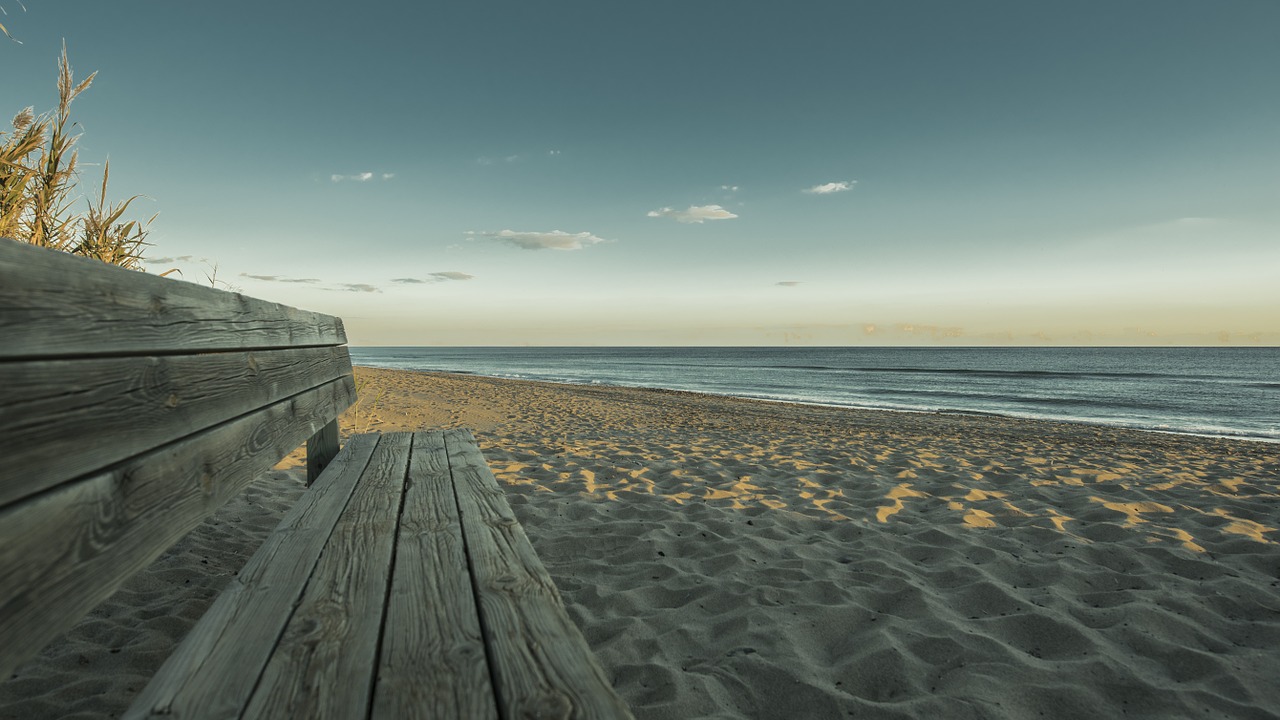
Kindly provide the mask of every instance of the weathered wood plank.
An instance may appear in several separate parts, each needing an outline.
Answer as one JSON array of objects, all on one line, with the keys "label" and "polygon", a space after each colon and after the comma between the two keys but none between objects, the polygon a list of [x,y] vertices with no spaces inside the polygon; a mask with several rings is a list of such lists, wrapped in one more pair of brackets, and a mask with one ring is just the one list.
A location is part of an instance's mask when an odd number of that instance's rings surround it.
[{"label": "weathered wood plank", "polygon": [[446,431],[445,440],[459,503],[462,524],[502,717],[581,718],[631,718],[629,710],[613,690],[581,634],[568,617],[557,590],[516,519],[468,430]]},{"label": "weathered wood plank", "polygon": [[152,560],[334,416],[337,408],[348,406],[354,397],[354,382],[348,376],[122,463],[106,472],[55,488],[0,510],[0,674],[0,678],[110,594],[131,575]]},{"label": "weathered wood plank", "polygon": [[443,435],[439,431],[414,433],[408,481],[402,509],[397,551],[371,717],[389,720],[494,718],[498,715],[480,628]]},{"label": "weathered wood plank", "polygon": [[336,419],[323,427],[306,442],[306,464],[307,470],[306,483],[309,487],[320,475],[340,450],[339,441],[339,427]]},{"label": "weathered wood plank", "polygon": [[345,344],[346,339],[340,318],[310,312],[186,282],[142,273],[6,239],[0,239],[0,339],[0,359],[66,356],[99,356],[109,354],[152,354],[176,351],[220,351]]},{"label": "weathered wood plank", "polygon": [[[249,703],[252,693],[337,523],[379,442],[376,435],[354,437],[312,488],[296,504],[232,582],[217,599],[123,716],[127,719],[208,717],[213,718],[239,718]],[[236,637],[236,642],[227,642],[228,635]]]},{"label": "weathered wood plank", "polygon": [[[323,551],[302,596],[261,677],[244,717],[250,719],[299,718],[345,720],[367,716],[369,709],[395,545],[400,510],[409,461],[412,436],[408,433],[384,433]],[[229,634],[222,641],[234,645],[239,644],[237,636]]]},{"label": "weathered wood plank", "polygon": [[165,356],[0,362],[0,482],[0,508],[63,482],[98,471],[123,460],[352,373],[346,347],[321,347],[300,349]]}]

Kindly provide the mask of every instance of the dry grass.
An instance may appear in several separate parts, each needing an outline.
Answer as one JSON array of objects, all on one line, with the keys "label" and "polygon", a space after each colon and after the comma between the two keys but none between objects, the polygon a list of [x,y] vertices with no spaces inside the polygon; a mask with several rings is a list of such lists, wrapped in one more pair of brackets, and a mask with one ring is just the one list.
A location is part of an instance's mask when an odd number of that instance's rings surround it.
[{"label": "dry grass", "polygon": [[123,216],[138,195],[120,203],[107,203],[108,166],[104,168],[101,189],[96,203],[90,200],[83,215],[72,211],[77,199],[74,193],[78,183],[76,142],[79,136],[72,133],[70,105],[92,82],[96,73],[76,84],[64,47],[60,58],[58,81],[59,102],[57,110],[37,117],[30,106],[18,113],[12,121],[12,131],[0,135],[0,235],[41,246],[140,270],[150,221],[123,220]]}]

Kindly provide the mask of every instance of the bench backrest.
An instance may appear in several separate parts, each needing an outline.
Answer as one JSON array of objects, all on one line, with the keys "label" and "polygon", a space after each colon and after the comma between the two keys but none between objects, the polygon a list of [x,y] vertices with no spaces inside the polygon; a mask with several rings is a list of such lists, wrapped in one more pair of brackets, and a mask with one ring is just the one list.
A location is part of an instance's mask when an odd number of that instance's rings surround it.
[{"label": "bench backrest", "polygon": [[0,238],[0,678],[67,628],[258,476],[308,439],[336,453],[336,417],[355,401],[355,388],[341,320],[202,286],[136,272]]}]

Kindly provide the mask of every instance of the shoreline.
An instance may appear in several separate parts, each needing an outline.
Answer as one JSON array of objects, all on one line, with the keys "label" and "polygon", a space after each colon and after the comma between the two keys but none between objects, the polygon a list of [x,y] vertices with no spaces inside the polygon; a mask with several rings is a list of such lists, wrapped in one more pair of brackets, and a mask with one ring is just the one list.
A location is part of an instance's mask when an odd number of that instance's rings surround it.
[{"label": "shoreline", "polygon": [[1041,422],[1114,429],[1145,433],[1280,445],[1280,437],[1273,438],[1234,432],[1213,433],[1134,426],[1088,419],[1073,419],[1011,414],[985,411],[946,408],[932,409],[919,409],[884,407],[774,398],[760,396],[642,385],[626,385],[601,381],[577,382],[491,375],[459,370],[407,369],[354,364],[358,368],[396,372],[436,374],[460,377],[486,378],[503,381],[537,383],[555,386],[610,388],[645,391],[681,393],[712,398],[728,398],[778,404],[872,412],[973,417],[987,417],[1018,421]]},{"label": "shoreline", "polygon": [[[362,367],[355,369],[361,400],[341,418],[341,434],[463,426],[473,429],[509,503],[608,677],[638,718],[947,717],[999,718],[1183,717],[1205,715],[1280,719],[1280,615],[1274,584],[1280,572],[1280,447],[1049,421],[831,408],[674,391],[558,384]],[[302,490],[297,454],[288,458],[0,686],[0,718],[116,717]]]}]

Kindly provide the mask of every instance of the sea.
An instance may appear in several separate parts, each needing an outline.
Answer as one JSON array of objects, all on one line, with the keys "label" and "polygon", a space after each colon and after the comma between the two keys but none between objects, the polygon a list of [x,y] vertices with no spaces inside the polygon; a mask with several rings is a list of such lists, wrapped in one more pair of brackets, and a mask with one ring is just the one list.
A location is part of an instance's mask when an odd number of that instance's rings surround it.
[{"label": "sea", "polygon": [[575,384],[672,389],[776,401],[894,411],[966,413],[1108,425],[1143,430],[1280,442],[1280,347],[901,348],[897,347],[354,347],[350,350],[354,364],[382,368],[438,371]]}]

